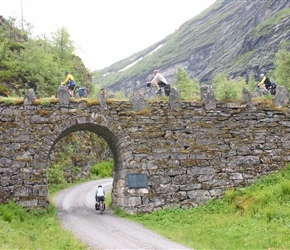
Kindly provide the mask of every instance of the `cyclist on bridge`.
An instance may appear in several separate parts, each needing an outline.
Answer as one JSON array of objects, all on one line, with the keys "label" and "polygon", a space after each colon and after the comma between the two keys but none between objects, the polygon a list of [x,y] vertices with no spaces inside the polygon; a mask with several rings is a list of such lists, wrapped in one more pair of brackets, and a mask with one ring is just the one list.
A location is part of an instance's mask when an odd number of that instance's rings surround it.
[{"label": "cyclist on bridge", "polygon": [[65,74],[66,78],[64,82],[63,81],[63,85],[67,85],[68,86],[68,90],[71,96],[74,97],[74,89],[76,85],[74,78],[69,72],[66,72]]},{"label": "cyclist on bridge", "polygon": [[158,93],[158,95],[161,91],[161,87],[163,87],[167,85],[169,85],[165,77],[159,73],[159,72],[157,69],[153,71],[154,75],[154,77],[152,81],[151,80],[151,84],[152,84],[158,89],[156,93]]}]

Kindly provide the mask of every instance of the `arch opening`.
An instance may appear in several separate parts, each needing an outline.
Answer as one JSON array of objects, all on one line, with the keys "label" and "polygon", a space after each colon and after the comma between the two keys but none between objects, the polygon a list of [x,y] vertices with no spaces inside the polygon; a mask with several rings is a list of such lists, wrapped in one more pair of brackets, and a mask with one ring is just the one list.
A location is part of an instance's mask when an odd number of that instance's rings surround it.
[{"label": "arch opening", "polygon": [[122,151],[121,144],[119,139],[109,128],[95,124],[89,123],[84,124],[78,124],[71,126],[67,128],[59,134],[57,138],[54,139],[52,144],[49,150],[46,161],[46,171],[51,161],[51,157],[54,151],[57,147],[57,144],[67,137],[71,135],[72,133],[87,132],[93,133],[106,142],[109,149],[110,149],[111,155],[113,159],[114,164],[113,169],[113,179],[112,192],[111,190],[112,196],[112,202],[114,206],[118,206],[119,201],[124,199],[124,193],[116,191],[116,187],[120,188],[120,183],[124,185],[124,181],[119,182],[119,178],[123,175],[119,174],[120,164],[122,167]]}]

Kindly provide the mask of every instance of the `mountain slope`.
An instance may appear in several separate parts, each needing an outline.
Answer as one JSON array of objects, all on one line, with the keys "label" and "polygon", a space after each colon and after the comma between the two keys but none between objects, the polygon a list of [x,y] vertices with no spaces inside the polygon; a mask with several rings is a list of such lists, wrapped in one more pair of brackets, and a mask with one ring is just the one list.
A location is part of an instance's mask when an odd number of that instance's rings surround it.
[{"label": "mountain slope", "polygon": [[199,15],[183,24],[177,31],[148,48],[95,73],[94,82],[107,87],[112,90],[119,90],[124,89],[127,94],[144,86],[146,81],[151,81],[153,69],[158,68],[171,84],[175,81],[175,76],[179,67],[185,69],[190,77],[197,77],[201,83],[211,83],[212,78],[218,73],[227,72],[233,77],[243,76],[247,78],[252,71],[256,76],[261,72],[265,73],[274,68],[274,57],[277,51],[282,48],[290,50],[290,0],[278,0],[256,1],[225,0],[218,1]]}]

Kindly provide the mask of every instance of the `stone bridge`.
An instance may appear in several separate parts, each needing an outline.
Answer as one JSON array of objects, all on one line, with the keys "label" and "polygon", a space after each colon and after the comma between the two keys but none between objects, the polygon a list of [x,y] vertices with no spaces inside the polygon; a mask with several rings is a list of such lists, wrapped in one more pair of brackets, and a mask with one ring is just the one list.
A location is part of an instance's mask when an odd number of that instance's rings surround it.
[{"label": "stone bridge", "polygon": [[247,185],[257,178],[284,167],[290,159],[290,128],[289,107],[278,108],[267,102],[247,104],[243,101],[234,103],[216,103],[214,109],[205,107],[204,102],[179,102],[178,108],[172,108],[167,101],[150,102],[148,106],[138,111],[134,110],[130,101],[119,101],[107,100],[105,106],[97,101],[85,101],[62,104],[56,101],[45,105],[33,103],[8,104],[3,102],[0,105],[0,204],[13,200],[27,207],[45,206],[49,204],[46,169],[49,163],[49,156],[55,145],[61,138],[73,132],[85,130],[93,132],[106,139],[114,158],[114,168],[112,194],[113,204],[129,212],[148,212],[167,207],[177,206],[183,208],[196,206],[210,199],[222,196],[226,189]]}]

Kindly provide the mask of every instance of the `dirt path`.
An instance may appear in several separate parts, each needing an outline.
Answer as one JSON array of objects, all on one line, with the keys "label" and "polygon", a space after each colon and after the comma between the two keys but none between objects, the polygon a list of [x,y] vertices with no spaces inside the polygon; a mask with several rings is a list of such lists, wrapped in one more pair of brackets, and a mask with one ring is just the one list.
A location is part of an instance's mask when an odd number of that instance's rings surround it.
[{"label": "dirt path", "polygon": [[94,207],[94,196],[96,188],[99,184],[103,185],[106,192],[110,192],[112,185],[112,178],[87,182],[64,190],[56,194],[53,200],[58,208],[59,213],[58,215],[64,228],[71,230],[80,240],[87,243],[91,249],[188,249],[188,248],[168,240],[152,231],[137,223],[115,216],[114,215],[112,210],[107,208],[102,216]]}]

